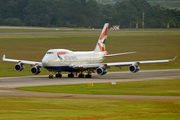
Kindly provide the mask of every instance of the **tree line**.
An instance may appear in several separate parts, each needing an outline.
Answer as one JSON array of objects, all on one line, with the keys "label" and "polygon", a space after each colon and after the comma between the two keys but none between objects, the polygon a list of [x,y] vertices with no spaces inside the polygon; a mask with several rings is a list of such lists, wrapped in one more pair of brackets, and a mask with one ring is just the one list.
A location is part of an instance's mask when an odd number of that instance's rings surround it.
[{"label": "tree line", "polygon": [[142,12],[146,13],[145,14],[145,28],[166,28],[168,22],[171,27],[180,28],[180,11],[176,9],[166,9],[161,6],[157,5],[158,6],[152,6],[144,0],[132,0],[120,2],[117,2],[113,5],[107,4],[105,5],[101,4],[97,4],[96,0],[87,0],[89,1],[83,0],[0,0],[0,25],[19,26],[29,26],[52,27],[86,27],[90,26],[96,28],[102,27],[107,21],[111,25],[120,25],[121,28],[129,28],[131,23],[132,27],[135,27],[135,24],[138,23],[140,28],[142,24]]}]

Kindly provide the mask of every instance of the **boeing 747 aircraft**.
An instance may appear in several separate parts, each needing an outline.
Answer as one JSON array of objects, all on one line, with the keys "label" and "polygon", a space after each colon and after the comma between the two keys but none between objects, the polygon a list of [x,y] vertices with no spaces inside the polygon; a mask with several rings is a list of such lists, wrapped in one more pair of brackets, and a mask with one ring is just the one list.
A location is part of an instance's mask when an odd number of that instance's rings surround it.
[{"label": "boeing 747 aircraft", "polygon": [[[50,73],[49,78],[53,78],[53,72],[57,72],[56,77],[62,77],[61,71],[62,72],[69,72],[68,77],[74,78],[74,75],[78,75],[79,78],[90,78],[92,77],[91,73],[95,73],[95,72],[100,75],[105,75],[107,72],[106,68],[107,69],[113,66],[116,67],[129,66],[129,70],[133,73],[137,73],[140,69],[138,65],[145,63],[156,63],[167,62],[175,60],[176,57],[172,59],[160,60],[139,61],[129,62],[125,62],[105,63],[101,63],[106,57],[110,57],[119,55],[130,54],[135,52],[120,53],[114,54],[108,54],[106,50],[105,51],[105,46],[107,38],[108,29],[109,27],[109,23],[105,23],[105,24],[99,38],[94,50],[95,51],[90,51],[74,52],[70,50],[64,49],[51,49],[47,51],[41,62],[29,61],[24,60],[8,59],[7,59],[4,54],[2,60],[5,61],[11,62],[15,62],[17,63],[14,68],[15,70],[19,72],[23,70],[24,68],[24,64],[28,64],[32,66],[31,70],[32,74],[36,75],[40,73],[41,71],[41,67],[43,67],[49,71]],[[87,72],[86,76],[85,74],[84,76],[83,72]]]}]

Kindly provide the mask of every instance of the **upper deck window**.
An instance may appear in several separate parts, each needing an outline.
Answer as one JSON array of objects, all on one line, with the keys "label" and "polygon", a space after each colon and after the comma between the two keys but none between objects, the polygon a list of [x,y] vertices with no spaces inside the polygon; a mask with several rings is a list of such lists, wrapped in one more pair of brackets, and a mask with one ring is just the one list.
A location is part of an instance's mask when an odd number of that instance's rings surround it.
[{"label": "upper deck window", "polygon": [[48,52],[45,54],[55,54],[52,52]]}]

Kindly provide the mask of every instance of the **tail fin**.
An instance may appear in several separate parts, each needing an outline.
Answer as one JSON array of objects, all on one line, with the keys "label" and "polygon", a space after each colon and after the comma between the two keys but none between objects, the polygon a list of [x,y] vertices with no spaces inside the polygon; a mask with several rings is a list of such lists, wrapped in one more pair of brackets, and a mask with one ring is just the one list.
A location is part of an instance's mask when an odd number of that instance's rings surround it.
[{"label": "tail fin", "polygon": [[107,53],[105,50],[105,46],[107,38],[108,29],[109,27],[109,23],[105,23],[100,36],[97,43],[95,48],[94,51],[95,52],[106,52]]}]

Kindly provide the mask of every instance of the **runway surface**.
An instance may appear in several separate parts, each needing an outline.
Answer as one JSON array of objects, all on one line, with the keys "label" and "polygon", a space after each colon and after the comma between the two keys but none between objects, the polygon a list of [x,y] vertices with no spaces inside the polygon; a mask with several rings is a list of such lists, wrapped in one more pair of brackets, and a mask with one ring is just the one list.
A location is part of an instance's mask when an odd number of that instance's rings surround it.
[{"label": "runway surface", "polygon": [[180,79],[180,69],[174,69],[172,70],[151,70],[141,71],[137,73],[123,72],[108,72],[108,74],[104,76],[100,76],[95,74],[93,74],[93,78],[68,78],[66,74],[63,74],[63,78],[59,78],[49,79],[47,75],[32,76],[24,77],[6,77],[0,78],[0,96],[21,97],[46,97],[71,98],[81,98],[102,99],[118,99],[122,100],[126,99],[135,100],[158,100],[173,101],[180,100],[180,97],[173,97],[163,96],[165,97],[159,96],[142,96],[122,95],[91,95],[75,94],[71,94],[51,93],[36,92],[28,91],[23,91],[15,89],[16,87],[37,86],[58,85],[72,84],[87,83],[94,83],[115,82],[119,82],[134,81],[153,80],[174,79]]}]

